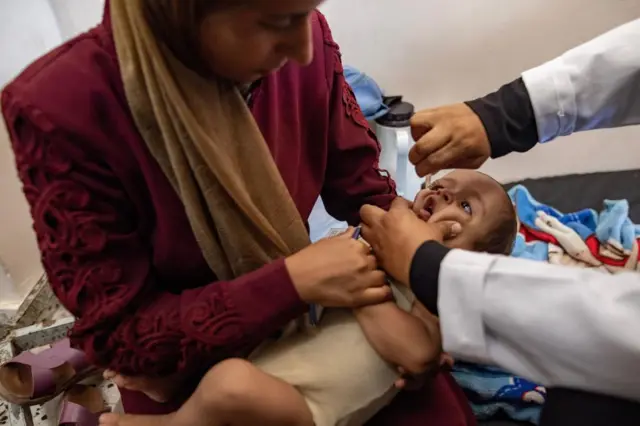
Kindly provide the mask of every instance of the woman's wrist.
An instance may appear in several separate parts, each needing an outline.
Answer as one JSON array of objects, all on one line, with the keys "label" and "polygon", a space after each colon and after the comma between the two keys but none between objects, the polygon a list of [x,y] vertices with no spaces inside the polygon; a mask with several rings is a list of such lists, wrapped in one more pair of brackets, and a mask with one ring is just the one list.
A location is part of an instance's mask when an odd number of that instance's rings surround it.
[{"label": "woman's wrist", "polygon": [[[287,270],[283,259],[279,259],[254,271],[227,282],[214,282],[213,286],[221,287],[221,291],[227,301],[228,305],[233,307],[233,311],[242,319],[245,334],[251,338],[255,336],[263,336],[265,332],[271,332],[279,329],[294,319],[300,317],[308,308],[307,304],[302,301],[292,282]],[[197,303],[198,292],[188,295],[183,303],[189,300],[193,303]]]},{"label": "woman's wrist", "polygon": [[314,303],[314,297],[309,290],[313,288],[313,283],[317,278],[313,276],[316,275],[308,263],[304,261],[303,256],[301,256],[297,253],[288,257],[284,261],[285,267],[288,273],[294,288],[303,302],[308,303]]}]

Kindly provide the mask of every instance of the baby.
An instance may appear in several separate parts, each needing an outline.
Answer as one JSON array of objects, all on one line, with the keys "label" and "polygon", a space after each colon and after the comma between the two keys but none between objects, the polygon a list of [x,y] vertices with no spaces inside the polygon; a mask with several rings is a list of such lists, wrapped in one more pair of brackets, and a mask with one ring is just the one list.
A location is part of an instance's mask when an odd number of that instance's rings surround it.
[{"label": "baby", "polygon": [[[439,364],[441,352],[437,321],[414,297],[406,287],[392,284],[395,301],[354,310],[326,309],[317,328],[295,331],[276,341],[266,343],[253,352],[248,360],[230,359],[216,364],[203,378],[194,394],[177,412],[163,416],[103,415],[99,424],[106,426],[198,426],[237,425],[310,426],[361,425],[392,400],[398,391],[395,385],[399,377],[397,366],[403,366],[410,374],[420,374]],[[413,208],[418,216],[428,222],[453,221],[460,223],[462,231],[444,244],[449,247],[500,254],[509,254],[517,229],[517,221],[512,203],[500,184],[488,176],[478,172],[456,170],[420,192],[414,201]],[[117,384],[144,392],[156,400],[170,398],[171,385],[167,379],[124,378],[117,375]]]}]

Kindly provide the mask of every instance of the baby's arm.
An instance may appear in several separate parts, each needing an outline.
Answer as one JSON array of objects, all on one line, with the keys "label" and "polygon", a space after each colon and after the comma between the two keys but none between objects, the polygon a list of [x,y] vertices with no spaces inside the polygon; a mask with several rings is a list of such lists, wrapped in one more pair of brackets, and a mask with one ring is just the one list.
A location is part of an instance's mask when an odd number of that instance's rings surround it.
[{"label": "baby's arm", "polygon": [[371,345],[385,361],[404,368],[409,374],[422,374],[430,368],[438,365],[441,351],[441,340],[436,318],[417,302],[413,306],[411,314],[400,309],[393,301],[369,306],[353,310],[357,319]]}]

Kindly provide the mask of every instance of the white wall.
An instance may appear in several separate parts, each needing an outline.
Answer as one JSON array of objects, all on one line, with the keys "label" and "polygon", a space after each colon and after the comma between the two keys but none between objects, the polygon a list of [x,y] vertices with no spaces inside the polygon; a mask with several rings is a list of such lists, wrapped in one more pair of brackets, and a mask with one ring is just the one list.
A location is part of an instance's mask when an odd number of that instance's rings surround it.
[{"label": "white wall", "polygon": [[[0,292],[0,305],[19,299],[42,274],[35,237],[31,228],[31,218],[28,212],[28,207],[16,176],[14,161],[3,120],[0,120],[0,191],[2,210],[0,224],[0,258],[7,268],[16,287],[12,290],[6,281]],[[46,0],[3,0],[0,4],[0,52],[3,58],[0,62],[0,87],[4,85],[32,60],[60,43],[61,39],[53,11]]]},{"label": "white wall", "polygon": [[[35,59],[58,45],[63,41],[99,22],[102,12],[103,0],[11,0],[0,0],[0,53],[3,57],[0,61],[0,88],[14,77],[26,66]],[[2,208],[0,215],[0,259],[6,266],[16,287],[14,292],[0,283],[0,306],[21,298],[42,275],[42,270],[31,219],[16,173],[14,160],[3,120],[0,121],[0,204]]]},{"label": "white wall", "polygon": [[62,37],[68,39],[96,25],[101,21],[104,8],[104,0],[49,0],[57,19]]},{"label": "white wall", "polygon": [[30,62],[43,53],[58,45],[62,41],[53,10],[47,0],[1,0],[0,5],[0,52],[2,56],[0,63],[0,87],[5,84]]},{"label": "white wall", "polygon": [[[572,47],[624,22],[640,17],[640,0],[329,0],[321,7],[331,25],[334,37],[341,46],[345,61],[374,77],[389,94],[401,94],[421,108],[461,101],[481,96],[518,76],[521,72],[552,58]],[[573,136],[535,149],[525,155],[513,155],[488,164],[484,169],[497,178],[506,181],[520,178],[593,171],[640,168],[640,127],[610,131],[592,132]]]}]

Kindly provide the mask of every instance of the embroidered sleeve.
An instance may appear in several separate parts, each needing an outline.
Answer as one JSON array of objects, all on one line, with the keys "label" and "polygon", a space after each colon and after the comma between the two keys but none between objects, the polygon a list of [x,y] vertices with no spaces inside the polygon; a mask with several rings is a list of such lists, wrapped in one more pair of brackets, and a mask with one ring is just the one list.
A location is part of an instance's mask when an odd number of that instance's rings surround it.
[{"label": "embroidered sleeve", "polygon": [[352,224],[359,223],[359,208],[365,204],[373,204],[387,209],[396,195],[394,183],[385,171],[379,169],[380,146],[358,104],[352,89],[345,80],[339,46],[334,42],[329,28],[324,17],[319,14],[318,19],[324,35],[324,52],[331,96],[330,105],[329,160],[326,179],[322,194],[327,211],[339,220],[345,220]]},{"label": "embroidered sleeve", "polygon": [[82,148],[83,144],[65,137],[57,130],[47,131],[29,121],[25,114],[9,112],[5,96],[3,107],[15,154],[18,172],[30,207],[44,267],[55,294],[77,319],[71,335],[73,345],[84,351],[92,363],[129,375],[166,376],[177,372],[198,371],[226,357],[242,355],[304,310],[282,261],[272,264],[231,282],[216,282],[204,287],[173,295],[158,289],[151,260],[152,246],[141,227],[135,210],[119,180],[102,159],[90,157]]}]

